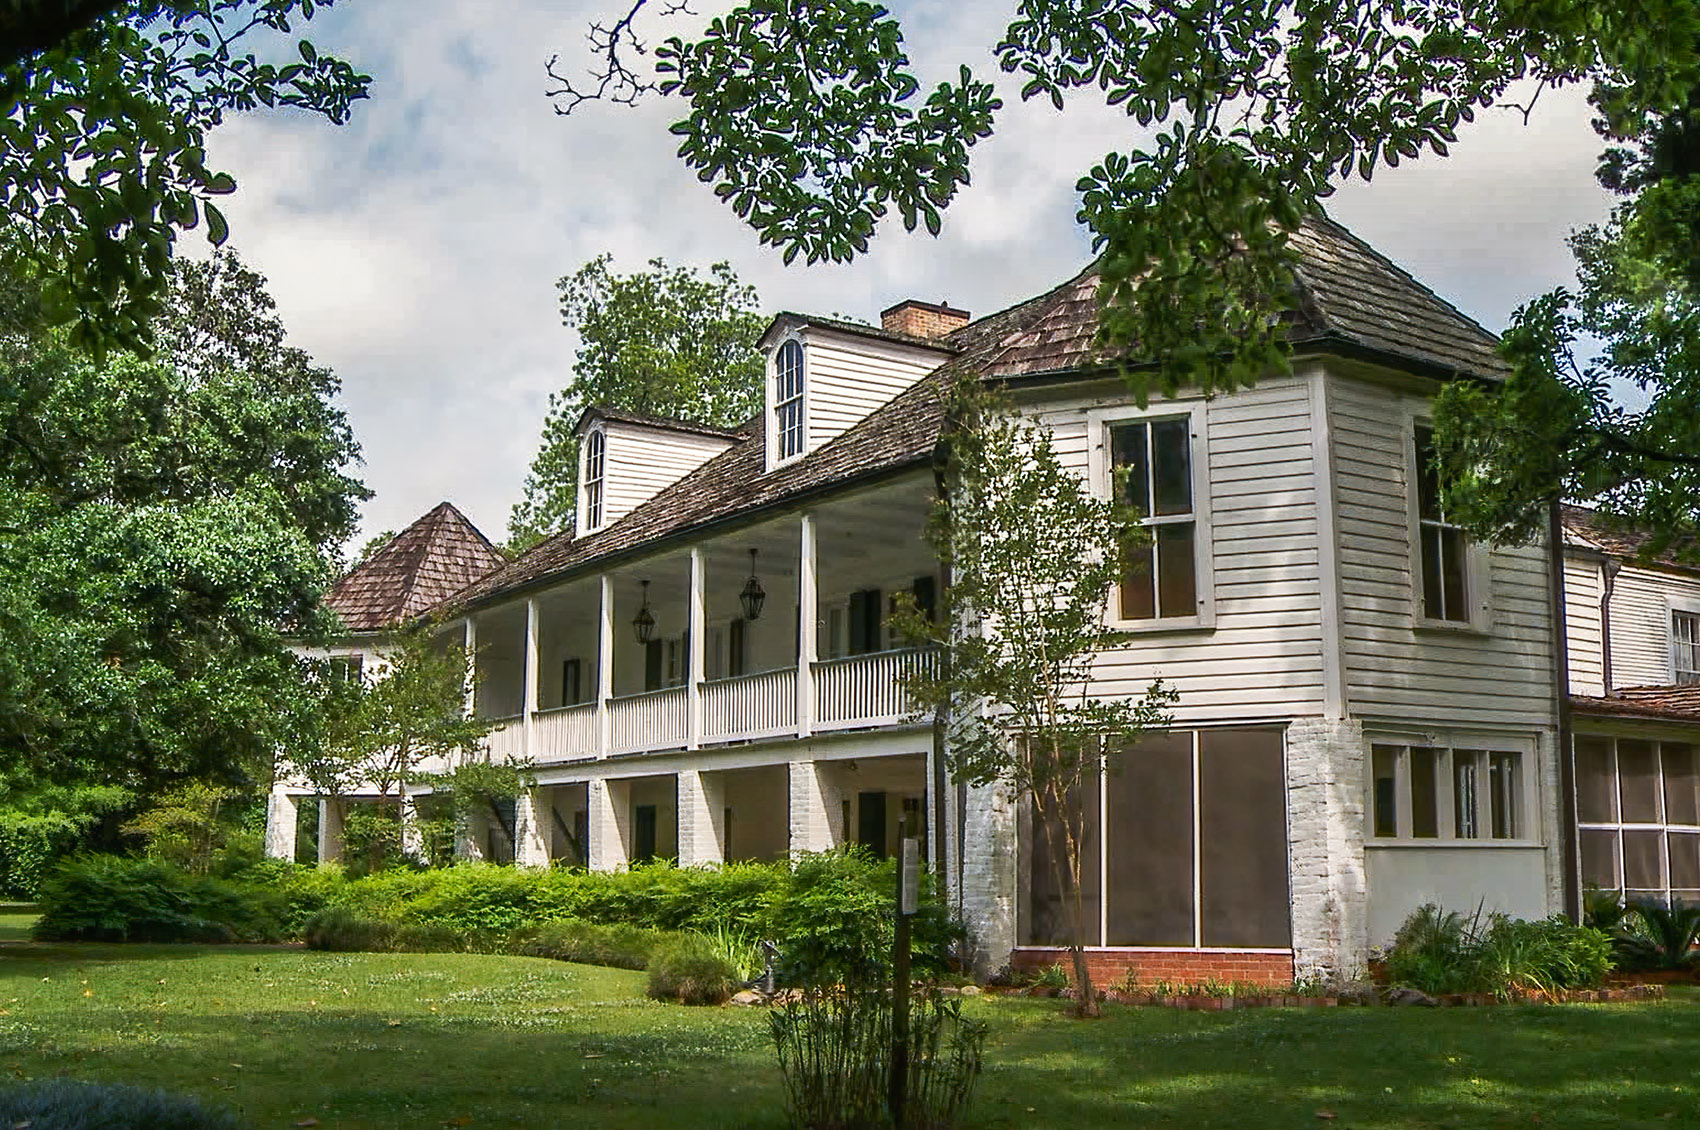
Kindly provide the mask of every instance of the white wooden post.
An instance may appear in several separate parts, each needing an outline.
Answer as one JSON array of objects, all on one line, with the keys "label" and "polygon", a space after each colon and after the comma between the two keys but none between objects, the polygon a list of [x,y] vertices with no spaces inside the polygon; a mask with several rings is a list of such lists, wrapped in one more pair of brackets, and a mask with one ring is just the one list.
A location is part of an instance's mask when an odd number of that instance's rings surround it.
[{"label": "white wooden post", "polygon": [[612,576],[603,573],[600,577],[600,607],[598,632],[597,711],[597,724],[596,755],[600,758],[607,758],[611,743],[611,700],[613,696],[614,659],[613,653],[614,641],[613,627],[614,613],[614,597]]},{"label": "white wooden post", "polygon": [[704,676],[705,636],[705,568],[701,547],[692,547],[689,559],[690,570],[688,604],[688,651],[686,733],[686,748],[695,750],[701,745],[702,719],[701,686]]},{"label": "white wooden post", "polygon": [[798,587],[798,617],[797,733],[800,738],[812,735],[815,711],[813,669],[817,654],[816,534],[812,515],[804,512],[800,521],[800,546]]},{"label": "white wooden post", "polygon": [[538,605],[535,598],[527,598],[523,660],[522,751],[525,758],[530,761],[536,761],[537,755],[534,716],[539,704],[539,622]]},{"label": "white wooden post", "polygon": [[477,672],[476,663],[477,633],[475,619],[469,613],[464,622],[464,637],[463,642],[464,658],[469,666],[468,677],[466,685],[464,711],[466,716],[470,718],[476,715],[477,692]]}]

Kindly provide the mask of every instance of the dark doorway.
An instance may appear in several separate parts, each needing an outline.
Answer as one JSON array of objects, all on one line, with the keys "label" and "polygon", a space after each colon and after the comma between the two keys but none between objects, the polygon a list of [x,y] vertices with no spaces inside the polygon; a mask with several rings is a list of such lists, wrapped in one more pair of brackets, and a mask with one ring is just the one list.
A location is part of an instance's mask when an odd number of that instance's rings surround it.
[{"label": "dark doorway", "polygon": [[655,857],[656,851],[657,821],[657,807],[651,804],[633,806],[633,850],[631,862],[635,863],[652,861]]},{"label": "dark doorway", "polygon": [[858,833],[857,842],[881,859],[887,855],[886,814],[886,793],[882,791],[866,791],[858,793]]}]

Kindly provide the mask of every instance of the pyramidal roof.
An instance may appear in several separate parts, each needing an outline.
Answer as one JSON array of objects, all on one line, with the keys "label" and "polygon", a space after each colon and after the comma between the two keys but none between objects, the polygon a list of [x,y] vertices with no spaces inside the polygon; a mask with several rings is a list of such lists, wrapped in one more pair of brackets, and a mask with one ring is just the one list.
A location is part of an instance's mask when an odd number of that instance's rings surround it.
[{"label": "pyramidal roof", "polygon": [[324,601],[326,606],[337,613],[349,630],[357,632],[379,631],[420,615],[468,585],[505,564],[505,556],[456,508],[445,500],[380,547],[337,582]]}]

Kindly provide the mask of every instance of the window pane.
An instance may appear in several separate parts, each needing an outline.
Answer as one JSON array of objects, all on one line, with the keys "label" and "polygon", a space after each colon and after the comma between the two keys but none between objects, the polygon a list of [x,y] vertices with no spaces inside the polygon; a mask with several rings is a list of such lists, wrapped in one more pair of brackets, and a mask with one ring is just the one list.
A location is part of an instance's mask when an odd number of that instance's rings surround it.
[{"label": "window pane", "polygon": [[1596,737],[1577,737],[1574,744],[1578,818],[1583,823],[1610,823],[1616,820],[1616,785],[1612,762],[1612,744],[1610,740]]},{"label": "window pane", "polygon": [[1478,798],[1479,772],[1478,757],[1475,751],[1458,750],[1453,753],[1454,769],[1454,816],[1456,837],[1462,839],[1474,839],[1480,836],[1477,802]]},{"label": "window pane", "polygon": [[1439,836],[1439,827],[1437,793],[1439,751],[1431,748],[1413,748],[1409,751],[1411,791],[1412,836],[1419,838],[1435,838]]},{"label": "window pane", "polygon": [[1197,597],[1194,570],[1194,527],[1192,522],[1161,525],[1155,528],[1160,615],[1164,617],[1197,615]]},{"label": "window pane", "polygon": [[1690,684],[1700,681],[1700,615],[1686,612],[1672,612],[1672,639],[1674,658],[1674,672],[1678,684]]},{"label": "window pane", "polygon": [[1154,578],[1152,572],[1153,546],[1142,542],[1126,550],[1123,576],[1120,588],[1121,617],[1129,620],[1155,618],[1156,612]]},{"label": "window pane", "polygon": [[1666,886],[1661,859],[1664,834],[1658,831],[1626,830],[1622,834],[1622,844],[1625,887],[1631,890],[1662,889]]},{"label": "window pane", "polygon": [[1151,426],[1154,467],[1155,513],[1159,515],[1191,514],[1192,510],[1189,440],[1190,420],[1181,419],[1154,422]]},{"label": "window pane", "polygon": [[1419,514],[1421,518],[1437,520],[1441,517],[1438,487],[1438,475],[1433,466],[1434,454],[1431,429],[1419,426],[1415,431],[1415,451]]},{"label": "window pane", "polygon": [[1445,610],[1442,580],[1441,549],[1441,531],[1439,527],[1425,525],[1420,528],[1423,615],[1430,619],[1445,619]]},{"label": "window pane", "polygon": [[1444,608],[1440,618],[1458,621],[1467,620],[1469,616],[1466,599],[1466,579],[1465,575],[1466,547],[1463,531],[1449,527],[1444,527],[1439,530],[1441,553],[1441,579],[1443,588]]},{"label": "window pane", "polygon": [[1655,823],[1660,821],[1660,805],[1657,754],[1652,742],[1619,738],[1617,742],[1617,761],[1623,823]]},{"label": "window pane", "polygon": [[1112,457],[1115,468],[1127,468],[1123,502],[1137,511],[1141,517],[1148,517],[1150,513],[1149,475],[1147,460],[1147,427],[1143,423],[1118,426],[1112,429]]},{"label": "window pane", "polygon": [[[1064,899],[1055,859],[1066,867],[1065,842],[1060,823],[1047,827],[1034,815],[1031,855],[1028,944],[1065,945],[1072,941],[1075,907],[1072,900]],[[1079,791],[1070,793],[1067,804],[1079,806],[1084,816],[1084,827],[1080,843],[1081,877],[1081,914],[1086,926],[1086,945],[1100,945],[1099,874],[1100,857],[1098,780],[1095,774]]]},{"label": "window pane", "polygon": [[1285,947],[1291,944],[1288,883],[1284,763],[1281,733],[1269,730],[1203,731],[1199,769],[1202,915],[1203,946]]},{"label": "window pane", "polygon": [[1378,837],[1393,837],[1397,835],[1397,788],[1396,765],[1399,747],[1376,745],[1372,750],[1374,793],[1374,835]]},{"label": "window pane", "polygon": [[1149,738],[1116,759],[1106,781],[1109,814],[1108,843],[1108,945],[1194,945],[1194,911],[1192,733],[1180,732]]},{"label": "window pane", "polygon": [[1667,834],[1670,885],[1674,888],[1700,888],[1700,833],[1686,833],[1672,832]]},{"label": "window pane", "polygon": [[1491,753],[1489,757],[1490,799],[1490,837],[1497,839],[1513,839],[1519,835],[1520,817],[1520,798],[1519,755],[1514,753]]},{"label": "window pane", "polygon": [[1695,751],[1693,747],[1685,743],[1661,743],[1665,813],[1665,822],[1671,824],[1700,824],[1700,777],[1697,777]]},{"label": "window pane", "polygon": [[1594,886],[1604,890],[1620,890],[1618,874],[1618,833],[1612,830],[1584,829],[1580,831],[1581,877],[1584,884]]}]

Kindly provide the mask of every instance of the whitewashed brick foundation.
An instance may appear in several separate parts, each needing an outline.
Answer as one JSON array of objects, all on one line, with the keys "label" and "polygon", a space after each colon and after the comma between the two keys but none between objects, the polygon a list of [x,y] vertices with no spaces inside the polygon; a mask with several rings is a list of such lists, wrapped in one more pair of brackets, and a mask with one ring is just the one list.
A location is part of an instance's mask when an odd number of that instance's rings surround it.
[{"label": "whitewashed brick foundation", "polygon": [[717,775],[691,771],[682,771],[677,774],[678,860],[681,867],[714,865],[724,861],[724,826],[725,791],[722,779]]},{"label": "whitewashed brick foundation", "polygon": [[587,783],[587,841],[588,868],[599,871],[613,871],[626,867],[629,861],[627,825],[630,819],[629,784],[603,779],[593,779]]},{"label": "whitewashed brick foundation", "polygon": [[812,761],[791,761],[789,765],[789,852],[794,855],[804,852],[828,850],[837,844],[836,828],[841,810],[842,792],[831,779],[827,767]]},{"label": "whitewashed brick foundation", "polygon": [[967,787],[965,795],[960,904],[973,948],[976,972],[986,976],[1007,964],[1016,941],[1018,876],[1018,801],[1008,786],[1001,784]]},{"label": "whitewashed brick foundation", "polygon": [[332,862],[342,860],[344,851],[344,821],[346,810],[345,801],[333,798],[323,798],[319,800],[318,862]]},{"label": "whitewashed brick foundation", "polygon": [[1364,848],[1366,743],[1361,725],[1352,720],[1296,719],[1287,727],[1287,772],[1290,876],[1295,976],[1330,980],[1351,979],[1363,975],[1368,957],[1368,898]]},{"label": "whitewashed brick foundation", "polygon": [[472,812],[461,817],[457,824],[455,854],[457,858],[470,861],[482,861],[485,857],[485,836],[489,818],[480,812]]},{"label": "whitewashed brick foundation", "polygon": [[265,855],[269,858],[294,860],[298,823],[298,801],[279,785],[273,788],[268,796],[265,833]]},{"label": "whitewashed brick foundation", "polygon": [[401,829],[401,846],[404,854],[416,859],[423,858],[425,850],[424,840],[420,827],[417,803],[404,786],[400,795],[399,814]]},{"label": "whitewashed brick foundation", "polygon": [[515,801],[514,842],[514,861],[518,866],[533,867],[547,867],[549,859],[542,814],[547,812],[547,800],[536,790],[520,792]]}]

